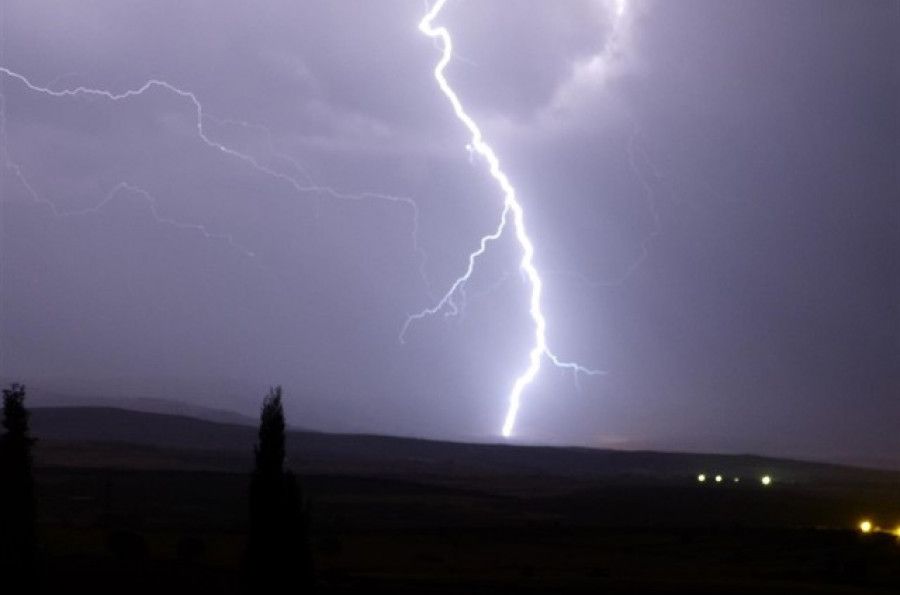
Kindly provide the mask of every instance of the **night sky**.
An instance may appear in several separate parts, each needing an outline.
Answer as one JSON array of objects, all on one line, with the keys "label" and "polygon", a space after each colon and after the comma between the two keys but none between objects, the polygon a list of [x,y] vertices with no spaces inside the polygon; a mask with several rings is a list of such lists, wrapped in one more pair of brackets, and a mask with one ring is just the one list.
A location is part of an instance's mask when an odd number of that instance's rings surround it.
[{"label": "night sky", "polygon": [[[466,267],[469,254],[498,225],[503,199],[432,76],[441,48],[416,28],[427,7],[423,2],[155,0],[151,2],[0,0],[0,81],[4,126],[0,135],[0,377],[27,382],[39,394],[162,397],[253,414],[269,384],[284,384],[290,423],[314,429],[498,441],[510,386],[525,366],[533,332],[517,246],[511,233],[492,245],[454,302],[460,312],[417,321],[399,342],[406,317],[434,304]],[[629,1],[618,19],[615,1],[450,0],[435,24],[448,26],[456,45],[447,76],[517,188],[543,280],[548,342],[560,358],[606,371],[604,376],[580,376],[546,365],[525,392],[514,438],[521,442],[760,453],[900,466],[900,1]],[[211,146],[198,134],[198,113],[190,98],[158,86],[122,101],[87,95],[56,97],[32,90],[11,72],[54,92],[84,86],[120,94],[157,78],[194,95],[203,108],[202,134],[252,161]]]}]

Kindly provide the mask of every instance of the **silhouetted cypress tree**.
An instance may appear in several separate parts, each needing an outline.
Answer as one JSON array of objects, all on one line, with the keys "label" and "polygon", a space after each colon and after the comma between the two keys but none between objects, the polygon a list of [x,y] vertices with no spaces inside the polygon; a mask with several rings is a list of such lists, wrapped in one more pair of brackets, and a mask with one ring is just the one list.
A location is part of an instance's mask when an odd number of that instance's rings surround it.
[{"label": "silhouetted cypress tree", "polygon": [[34,573],[36,540],[35,525],[36,508],[33,483],[31,450],[34,440],[30,437],[28,420],[29,414],[24,404],[25,386],[13,383],[9,389],[3,389],[3,422],[4,432],[0,439],[0,568],[4,584],[22,589],[36,580]]},{"label": "silhouetted cypress tree", "polygon": [[250,518],[245,591],[255,593],[277,588],[282,591],[286,586],[294,593],[311,592],[313,587],[313,568],[309,544],[307,515],[303,505],[301,489],[294,475],[284,470],[286,448],[284,415],[281,398],[283,390],[278,386],[271,389],[263,402],[257,444],[255,448],[255,467],[251,478],[249,498]]}]

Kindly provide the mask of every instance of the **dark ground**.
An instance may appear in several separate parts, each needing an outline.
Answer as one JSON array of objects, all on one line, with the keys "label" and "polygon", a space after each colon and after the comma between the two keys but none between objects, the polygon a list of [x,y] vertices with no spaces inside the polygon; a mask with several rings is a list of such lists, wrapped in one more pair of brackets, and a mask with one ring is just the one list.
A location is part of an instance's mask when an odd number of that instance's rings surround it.
[{"label": "dark ground", "polygon": [[[293,467],[301,472],[311,512],[313,541],[321,593],[831,593],[900,592],[900,541],[890,534],[861,535],[854,527],[864,517],[892,529],[900,524],[900,474],[760,458],[450,444],[400,439],[291,433]],[[166,416],[96,409],[90,410],[35,410],[33,433],[42,439],[36,452],[44,590],[51,593],[236,593],[247,515],[246,494],[254,429]],[[741,483],[699,484],[694,477],[699,472],[742,477]],[[772,486],[763,488],[758,479],[763,472],[776,478]],[[128,435],[136,444],[115,442]]]}]

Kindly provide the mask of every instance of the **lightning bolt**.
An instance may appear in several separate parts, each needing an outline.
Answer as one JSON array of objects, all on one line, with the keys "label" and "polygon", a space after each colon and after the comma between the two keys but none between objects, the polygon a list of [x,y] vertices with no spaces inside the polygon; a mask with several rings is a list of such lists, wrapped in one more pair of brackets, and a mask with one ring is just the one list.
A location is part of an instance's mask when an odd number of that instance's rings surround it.
[{"label": "lightning bolt", "polygon": [[27,178],[19,164],[12,160],[7,146],[6,125],[6,96],[0,91],[0,154],[5,168],[12,171],[33,202],[47,206],[56,218],[65,218],[97,213],[121,194],[127,192],[138,197],[147,204],[150,213],[155,222],[179,229],[197,232],[209,240],[221,240],[248,257],[254,257],[255,253],[235,241],[231,235],[214,233],[201,224],[187,223],[163,216],[159,211],[156,198],[144,189],[123,181],[112,187],[102,200],[96,205],[77,210],[63,211],[53,202],[41,196]]},{"label": "lightning bolt", "polygon": [[438,0],[421,20],[418,27],[421,32],[439,44],[442,51],[433,73],[438,86],[449,102],[457,119],[465,126],[471,136],[467,149],[485,160],[491,176],[497,183],[504,197],[504,205],[499,224],[493,232],[481,238],[478,249],[469,254],[467,269],[451,286],[437,304],[409,317],[401,330],[400,338],[402,342],[411,323],[447,309],[452,313],[457,310],[453,298],[470,278],[478,258],[487,250],[490,243],[500,238],[512,222],[515,238],[521,250],[520,269],[530,285],[529,313],[534,325],[534,340],[528,356],[528,366],[515,380],[508,397],[508,409],[500,432],[507,438],[511,437],[514,430],[523,392],[532,382],[540,370],[542,361],[545,357],[555,366],[570,370],[575,374],[599,375],[604,372],[587,368],[573,362],[562,361],[549,349],[546,336],[547,324],[542,308],[543,281],[534,263],[534,245],[526,230],[524,210],[516,195],[516,190],[502,169],[499,160],[491,146],[484,139],[483,134],[476,122],[466,112],[460,99],[447,80],[444,72],[453,55],[453,43],[449,32],[444,26],[434,26],[433,22],[446,4],[446,0]]},{"label": "lightning bolt", "polygon": [[[259,126],[240,121],[220,119],[207,113],[196,94],[160,79],[150,79],[138,87],[116,93],[108,90],[81,86],[57,90],[36,84],[27,77],[4,66],[0,66],[0,75],[17,81],[33,92],[56,98],[64,98],[82,96],[97,97],[111,101],[123,101],[140,96],[155,89],[161,89],[188,101],[191,105],[195,114],[194,123],[197,136],[205,145],[219,152],[242,162],[257,172],[286,183],[298,194],[313,193],[340,200],[351,201],[379,200],[408,206],[412,213],[412,229],[411,233],[413,246],[420,259],[420,273],[427,287],[427,280],[424,274],[425,253],[418,244],[419,211],[417,203],[411,198],[376,192],[353,193],[340,191],[328,186],[315,183],[296,161],[289,160],[306,180],[302,182],[296,177],[275,169],[254,156],[213,140],[207,133],[205,122],[210,121],[221,124],[231,123],[265,130],[271,143],[271,132]],[[157,212],[155,199],[146,191],[123,182],[116,186],[98,205],[77,212],[60,212],[53,202],[40,196],[26,178],[20,166],[11,159],[6,142],[6,120],[5,97],[0,92],[0,128],[4,166],[14,172],[17,178],[35,202],[48,205],[56,216],[95,212],[122,190],[128,190],[144,198],[150,206],[152,213],[158,222],[198,230],[208,238],[225,239],[248,256],[252,256],[253,252],[237,244],[227,235],[210,233],[201,225],[182,223],[162,217]],[[280,158],[286,158],[285,154],[275,153]]]},{"label": "lightning bolt", "polygon": [[[401,330],[400,338],[403,342],[407,331],[414,322],[443,311],[447,316],[459,312],[456,297],[465,298],[464,289],[481,255],[511,227],[521,251],[519,267],[530,288],[529,313],[534,325],[534,340],[528,355],[528,366],[515,380],[508,397],[508,407],[501,431],[503,436],[510,437],[514,430],[523,392],[535,380],[545,356],[554,366],[572,371],[577,381],[578,374],[597,375],[603,372],[562,360],[549,348],[546,337],[547,323],[542,308],[543,281],[534,263],[534,245],[526,230],[524,210],[509,179],[502,169],[495,153],[485,140],[477,124],[465,111],[460,100],[443,74],[453,55],[452,40],[448,29],[431,25],[446,4],[446,0],[438,0],[419,23],[419,30],[431,39],[442,54],[434,69],[434,76],[440,89],[450,103],[457,118],[471,134],[467,148],[472,159],[476,155],[486,161],[491,176],[497,183],[504,197],[500,220],[493,232],[482,237],[476,250],[469,254],[467,268],[435,305],[408,317]],[[265,129],[275,157],[292,164],[303,180],[275,168],[259,158],[216,141],[206,131],[205,122],[255,127],[245,122],[215,118],[205,110],[196,94],[161,79],[150,79],[139,86],[120,92],[82,86],[54,90],[55,82],[44,86],[35,84],[27,76],[0,65],[0,77],[17,81],[31,91],[56,98],[86,96],[115,101],[127,100],[154,90],[163,90],[187,101],[193,107],[196,135],[208,147],[242,162],[257,172],[286,183],[298,193],[317,193],[336,199],[359,201],[373,199],[406,205],[413,213],[412,238],[416,252],[421,256],[420,271],[427,287],[424,271],[425,255],[418,245],[419,210],[412,198],[372,192],[348,193],[315,183],[295,160],[275,151],[271,133]],[[98,205],[77,211],[60,211],[52,201],[41,198],[24,174],[21,167],[11,159],[6,141],[6,100],[0,91],[0,149],[5,167],[13,172],[31,197],[37,202],[48,205],[56,216],[62,217],[96,212],[121,194],[128,193],[145,201],[157,222],[195,231],[210,239],[222,239],[252,257],[252,252],[234,243],[231,236],[212,233],[202,225],[184,223],[164,217],[159,213],[155,198],[147,191],[123,181],[111,189]],[[617,17],[624,13],[626,0],[614,0]]]}]

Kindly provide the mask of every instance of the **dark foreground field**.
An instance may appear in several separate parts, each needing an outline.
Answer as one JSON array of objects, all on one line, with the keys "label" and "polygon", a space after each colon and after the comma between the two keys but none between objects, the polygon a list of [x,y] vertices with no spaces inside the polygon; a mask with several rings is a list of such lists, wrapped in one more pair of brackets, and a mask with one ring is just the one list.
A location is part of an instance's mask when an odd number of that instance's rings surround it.
[{"label": "dark foreground field", "polygon": [[[863,517],[891,530],[900,524],[900,474],[760,458],[448,444],[400,439],[291,433],[292,465],[301,472],[312,521],[312,533],[320,593],[833,593],[900,592],[900,542],[889,533],[862,535],[854,528]],[[34,411],[34,432],[41,440],[36,453],[44,590],[53,593],[236,593],[247,518],[247,488],[254,429],[166,416],[99,409]],[[695,481],[699,472],[725,475],[723,483]],[[758,483],[763,473],[776,479],[768,488]]]}]

